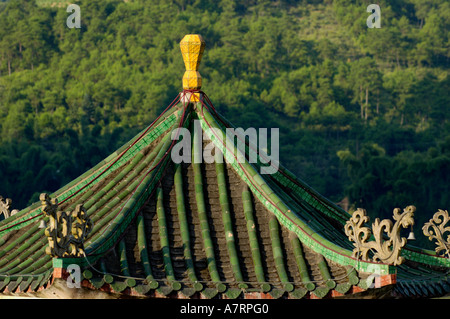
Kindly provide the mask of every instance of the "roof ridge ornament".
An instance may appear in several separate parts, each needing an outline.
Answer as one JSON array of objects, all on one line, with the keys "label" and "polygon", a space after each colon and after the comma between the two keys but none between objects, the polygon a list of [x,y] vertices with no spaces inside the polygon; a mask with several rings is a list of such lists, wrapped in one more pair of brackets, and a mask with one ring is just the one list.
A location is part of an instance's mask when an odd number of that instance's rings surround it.
[{"label": "roof ridge ornament", "polygon": [[450,220],[449,214],[447,210],[446,211],[439,209],[428,222],[424,224],[423,228],[422,228],[424,235],[428,237],[431,242],[435,238],[437,247],[435,249],[436,253],[446,255],[450,258],[450,235],[447,236],[446,242],[443,237],[445,232],[450,232],[450,225],[445,227]]},{"label": "roof ridge ornament", "polygon": [[182,82],[184,91],[190,91],[188,92],[183,92],[188,101],[195,102],[200,101],[200,92],[191,92],[200,90],[202,85],[202,77],[198,71],[201,60],[205,47],[205,42],[200,34],[188,34],[183,37],[180,43],[180,47],[184,62],[186,70],[183,77]]},{"label": "roof ridge ornament", "polygon": [[17,208],[11,211],[10,212],[10,207],[12,203],[12,200],[9,198],[4,199],[1,195],[0,198],[0,215],[2,214],[4,215],[4,219],[6,219],[12,216],[18,212]]},{"label": "roof ridge ornament", "polygon": [[49,244],[45,252],[53,257],[80,257],[84,256],[84,241],[92,229],[93,223],[88,217],[85,209],[81,204],[77,205],[74,211],[65,212],[58,210],[58,202],[57,198],[51,198],[47,193],[42,193],[40,196],[41,204],[43,205],[42,210],[43,214],[49,218],[49,224],[45,231]]},{"label": "roof ridge ornament", "polygon": [[[377,261],[396,266],[401,264],[405,259],[399,255],[401,250],[405,245],[408,239],[400,236],[400,229],[414,225],[414,214],[416,207],[411,205],[406,207],[401,214],[399,208],[395,208],[393,212],[393,217],[396,222],[393,224],[391,220],[385,219],[381,221],[377,217],[372,225],[372,230],[368,227],[362,226],[369,221],[366,210],[359,208],[354,212],[351,218],[347,222],[345,226],[345,233],[354,244],[355,248],[353,251],[352,256],[356,258],[361,258],[362,260],[369,261],[369,250],[374,253],[372,260]],[[387,238],[383,237],[383,233],[387,233]],[[374,240],[368,241],[373,236]]]}]

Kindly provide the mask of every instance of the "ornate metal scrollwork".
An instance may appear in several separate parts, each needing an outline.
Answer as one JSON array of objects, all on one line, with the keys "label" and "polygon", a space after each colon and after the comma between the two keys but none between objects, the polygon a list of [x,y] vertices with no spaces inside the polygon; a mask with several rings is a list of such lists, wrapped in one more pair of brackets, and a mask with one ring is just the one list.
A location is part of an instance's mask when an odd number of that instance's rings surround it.
[{"label": "ornate metal scrollwork", "polygon": [[6,219],[18,212],[19,211],[15,209],[11,211],[10,210],[10,206],[12,202],[13,201],[9,198],[4,199],[1,195],[0,198],[0,215],[2,214],[4,215],[4,219]]},{"label": "ornate metal scrollwork", "polygon": [[[394,225],[391,220],[387,219],[381,221],[377,218],[372,225],[372,230],[368,227],[362,226],[370,220],[365,210],[359,208],[355,211],[350,219],[345,226],[345,233],[356,248],[353,251],[352,256],[364,260],[369,261],[369,252],[373,251],[373,261],[378,261],[389,264],[398,265],[404,261],[404,258],[400,256],[400,252],[406,243],[407,239],[400,236],[400,229],[414,225],[414,213],[416,209],[413,205],[405,208],[403,214],[399,208],[394,209],[392,218],[396,221]],[[388,238],[384,239],[383,233],[386,233]],[[370,241],[369,240],[373,234],[374,240]]]},{"label": "ornate metal scrollwork", "polygon": [[428,222],[424,224],[423,228],[422,228],[424,235],[428,237],[431,242],[435,238],[437,247],[435,249],[436,253],[439,254],[442,252],[442,255],[447,255],[450,259],[450,234],[446,236],[448,237],[444,241],[444,233],[450,232],[450,225],[446,227],[447,224],[450,220],[449,214],[447,210],[443,210],[439,209]]},{"label": "ornate metal scrollwork", "polygon": [[49,245],[46,249],[46,253],[54,257],[80,257],[84,255],[84,241],[92,229],[92,222],[87,216],[86,211],[82,205],[77,205],[73,212],[63,212],[58,210],[58,202],[56,198],[51,199],[47,194],[44,193],[40,195],[40,199],[43,206],[42,211],[44,215],[49,217],[49,225],[45,230],[45,234],[48,239]]}]

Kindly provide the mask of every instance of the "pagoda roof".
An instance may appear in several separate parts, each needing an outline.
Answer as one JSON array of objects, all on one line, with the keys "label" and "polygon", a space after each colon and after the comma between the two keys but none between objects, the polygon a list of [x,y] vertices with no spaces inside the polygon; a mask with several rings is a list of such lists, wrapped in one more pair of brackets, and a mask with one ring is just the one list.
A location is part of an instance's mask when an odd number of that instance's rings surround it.
[{"label": "pagoda roof", "polygon": [[[421,297],[440,296],[450,292],[448,273],[450,261],[431,252],[409,246],[403,247],[402,254],[406,261],[399,265],[363,260],[352,255],[354,246],[349,240],[344,228],[351,215],[306,184],[279,163],[271,174],[261,173],[269,162],[267,153],[257,147],[216,111],[206,94],[199,90],[201,79],[196,71],[185,72],[184,90],[150,125],[123,146],[85,173],[49,196],[59,212],[74,212],[83,208],[92,225],[84,241],[83,254],[75,257],[55,256],[49,252],[49,228],[42,227],[42,222],[50,223],[45,206],[50,200],[46,197],[0,222],[0,294],[49,297],[68,278],[71,265],[79,267],[82,290],[89,294],[102,293],[148,297],[208,298],[318,298],[364,296],[383,297]],[[187,145],[183,150],[191,161],[173,161],[173,150],[181,145]],[[194,160],[212,149],[216,149],[213,161]],[[191,49],[186,45],[183,57],[192,58]],[[193,36],[188,41],[200,43],[201,37]],[[233,127],[236,134],[230,141],[228,133]],[[199,59],[186,66],[198,68]]]},{"label": "pagoda roof", "polygon": [[[275,174],[260,174],[258,170],[262,163],[230,161],[209,163],[174,163],[169,153],[175,142],[171,137],[176,127],[185,127],[195,134],[192,126],[194,121],[201,123],[203,133],[212,132],[208,127],[214,127],[223,132],[230,124],[211,107],[200,102],[186,104],[181,102],[166,111],[153,123],[129,142],[83,175],[50,196],[58,199],[60,211],[72,211],[79,204],[83,204],[94,226],[85,243],[85,258],[53,258],[44,251],[48,243],[39,222],[43,217],[41,203],[37,203],[0,222],[0,291],[7,294],[39,292],[53,284],[58,263],[81,265],[84,286],[95,290],[143,296],[169,296],[181,294],[186,297],[198,295],[208,298],[224,295],[234,298],[256,293],[260,296],[300,298],[319,298],[348,295],[371,290],[366,279],[372,274],[375,264],[385,278],[397,273],[395,294],[410,296],[433,296],[447,293],[449,289],[445,263],[431,255],[419,250],[406,250],[407,262],[397,267],[357,260],[351,257],[352,246],[343,231],[343,226],[350,215],[312,189],[281,165]],[[198,152],[200,146],[204,150],[209,140],[197,146],[193,137],[192,153]],[[377,282],[373,290],[394,284],[389,280],[385,283]],[[220,138],[215,137],[215,143],[221,143]]]}]

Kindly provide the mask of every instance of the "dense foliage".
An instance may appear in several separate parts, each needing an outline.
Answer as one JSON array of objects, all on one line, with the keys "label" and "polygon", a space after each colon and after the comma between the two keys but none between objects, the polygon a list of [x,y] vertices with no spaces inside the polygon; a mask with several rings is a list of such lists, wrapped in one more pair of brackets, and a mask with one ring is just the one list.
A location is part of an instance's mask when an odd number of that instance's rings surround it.
[{"label": "dense foliage", "polygon": [[203,78],[203,88],[220,112],[238,127],[280,127],[281,162],[298,176],[323,194],[336,201],[348,196],[351,207],[365,207],[373,217],[390,218],[393,208],[413,204],[417,206],[416,223],[421,226],[438,208],[449,209],[450,126],[449,121],[449,58],[450,2],[443,0],[408,0],[380,1],[381,28],[368,29],[366,25],[368,1],[221,0],[123,1],[99,0],[77,1],[81,9],[81,29],[68,29],[66,6],[50,0],[12,0],[0,3],[0,171],[2,175],[0,194],[12,198],[15,208],[22,208],[35,199],[38,192],[56,190],[98,162],[151,122],[172,100],[180,90],[184,68],[178,44],[186,33],[201,33],[207,44],[200,71]]}]

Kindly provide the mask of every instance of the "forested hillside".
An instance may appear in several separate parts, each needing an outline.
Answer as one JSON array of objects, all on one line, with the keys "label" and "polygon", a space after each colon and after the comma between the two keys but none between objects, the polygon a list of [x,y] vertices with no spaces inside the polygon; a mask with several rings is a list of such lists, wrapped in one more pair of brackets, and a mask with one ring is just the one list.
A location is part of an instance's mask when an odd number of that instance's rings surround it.
[{"label": "forested hillside", "polygon": [[280,157],[282,164],[321,193],[337,202],[348,196],[350,208],[365,207],[372,216],[390,219],[394,207],[417,206],[416,223],[421,226],[438,208],[450,209],[449,60],[450,2],[443,0],[410,0],[380,1],[381,28],[369,29],[366,24],[368,1],[293,1],[131,0],[126,2],[106,0],[75,1],[81,7],[81,29],[69,29],[66,24],[68,15],[65,5],[57,6],[58,1],[9,0],[0,2],[0,170],[2,178],[0,195],[12,198],[14,208],[22,208],[37,198],[36,193],[54,191],[82,173],[119,147],[152,121],[175,97],[180,90],[184,67],[178,43],[186,33],[200,33],[207,43],[200,70],[203,80],[203,88],[220,112],[238,127],[280,127]]}]

